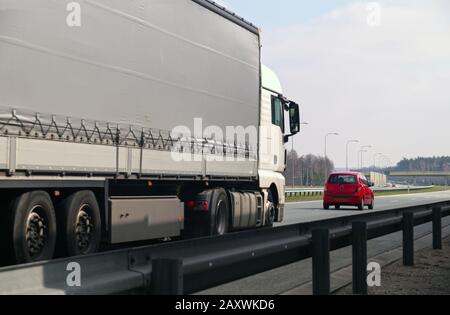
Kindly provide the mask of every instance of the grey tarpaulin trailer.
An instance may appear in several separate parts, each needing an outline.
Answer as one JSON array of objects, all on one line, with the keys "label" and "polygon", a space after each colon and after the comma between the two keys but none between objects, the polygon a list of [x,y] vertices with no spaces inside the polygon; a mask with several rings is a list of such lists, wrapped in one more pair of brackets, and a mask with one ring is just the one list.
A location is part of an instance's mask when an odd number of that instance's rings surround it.
[{"label": "grey tarpaulin trailer", "polygon": [[[170,153],[164,150],[172,142],[169,136],[175,126],[185,126],[194,132],[194,118],[202,118],[202,127],[217,126],[225,130],[227,126],[259,126],[260,70],[259,32],[256,28],[207,1],[173,0],[123,1],[90,0],[80,1],[82,21],[81,27],[67,27],[66,22],[68,1],[54,1],[42,0],[30,1],[2,0],[0,14],[0,106],[2,110],[1,121],[37,123],[31,133],[43,134],[39,124],[50,125],[62,130],[67,127],[67,117],[71,118],[71,126],[61,138],[66,143],[42,142],[23,138],[13,139],[18,155],[8,162],[5,155],[0,156],[0,165],[17,162],[7,167],[12,171],[20,170],[107,173],[115,172],[124,173],[204,175],[227,175],[226,166],[203,165],[200,159],[192,163],[170,163]],[[252,148],[254,157],[251,162],[236,163],[234,176],[251,177],[256,175],[256,156],[257,142],[238,143],[239,149]],[[148,147],[162,149],[157,152],[144,151],[142,162],[140,149],[133,148],[141,140],[143,128]],[[121,132],[121,148],[117,158],[114,144],[118,124]],[[76,132],[86,127],[90,132],[84,135]],[[0,145],[8,146],[6,138],[0,138]],[[68,143],[78,134],[77,145]],[[211,139],[222,145],[225,139]],[[10,135],[15,128],[9,126]],[[102,143],[108,136],[111,141]],[[15,108],[17,115],[10,115]]]}]

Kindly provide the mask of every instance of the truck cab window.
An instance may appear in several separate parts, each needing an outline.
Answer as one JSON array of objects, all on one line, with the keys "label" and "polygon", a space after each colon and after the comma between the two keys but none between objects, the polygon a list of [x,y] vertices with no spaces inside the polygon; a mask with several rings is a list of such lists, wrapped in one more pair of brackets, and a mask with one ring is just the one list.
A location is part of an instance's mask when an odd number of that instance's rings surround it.
[{"label": "truck cab window", "polygon": [[284,110],[283,103],[278,97],[272,96],[272,124],[280,127],[283,133],[285,132]]}]

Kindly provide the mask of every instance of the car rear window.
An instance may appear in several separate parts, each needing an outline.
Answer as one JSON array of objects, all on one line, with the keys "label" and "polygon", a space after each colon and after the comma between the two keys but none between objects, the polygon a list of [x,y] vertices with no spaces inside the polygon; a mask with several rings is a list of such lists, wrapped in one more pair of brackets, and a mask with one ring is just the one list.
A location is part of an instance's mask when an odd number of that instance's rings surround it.
[{"label": "car rear window", "polygon": [[353,175],[349,175],[338,174],[334,175],[331,175],[329,180],[329,184],[357,184],[357,177]]}]

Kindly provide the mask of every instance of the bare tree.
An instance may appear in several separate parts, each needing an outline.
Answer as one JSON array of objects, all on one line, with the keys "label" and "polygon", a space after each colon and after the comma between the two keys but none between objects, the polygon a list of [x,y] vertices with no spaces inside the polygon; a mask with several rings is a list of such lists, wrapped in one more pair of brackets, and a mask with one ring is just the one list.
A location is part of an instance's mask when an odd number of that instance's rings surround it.
[{"label": "bare tree", "polygon": [[[324,176],[325,159],[323,157],[310,154],[299,157],[297,152],[295,150],[288,152],[287,160],[287,167],[284,175],[285,175],[288,186],[323,186],[326,180]],[[334,163],[328,157],[326,160],[328,172],[331,173],[334,169]]]}]

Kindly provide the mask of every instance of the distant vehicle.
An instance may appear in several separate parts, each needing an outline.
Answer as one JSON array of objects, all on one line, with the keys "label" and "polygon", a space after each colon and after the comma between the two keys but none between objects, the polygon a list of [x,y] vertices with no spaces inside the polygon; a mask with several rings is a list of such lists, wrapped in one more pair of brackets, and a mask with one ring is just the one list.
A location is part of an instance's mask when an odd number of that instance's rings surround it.
[{"label": "distant vehicle", "polygon": [[323,206],[325,210],[329,210],[330,206],[335,206],[336,209],[340,209],[341,206],[356,206],[360,210],[364,210],[365,206],[368,206],[370,210],[374,209],[375,202],[374,193],[371,188],[375,185],[368,180],[363,174],[352,172],[346,172],[342,173],[334,173],[330,175],[325,188],[324,197],[324,202]]}]

